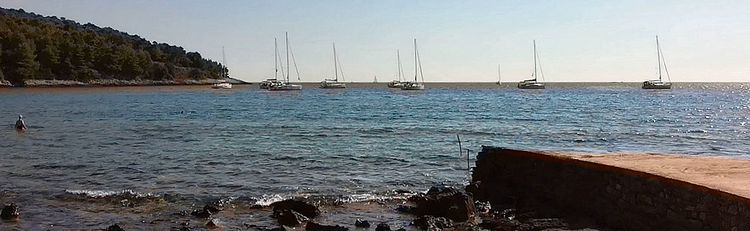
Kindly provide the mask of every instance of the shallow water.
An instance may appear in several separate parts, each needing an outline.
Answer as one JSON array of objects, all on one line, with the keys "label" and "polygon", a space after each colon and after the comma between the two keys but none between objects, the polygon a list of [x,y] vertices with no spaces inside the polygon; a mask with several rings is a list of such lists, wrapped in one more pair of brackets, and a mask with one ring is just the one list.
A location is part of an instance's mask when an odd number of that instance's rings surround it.
[{"label": "shallow water", "polygon": [[[262,204],[295,196],[321,197],[328,200],[355,201],[396,195],[395,190],[419,191],[435,184],[459,185],[466,181],[466,160],[459,155],[455,134],[460,134],[465,148],[479,151],[481,144],[526,149],[596,152],[645,152],[750,157],[750,84],[676,83],[674,90],[641,90],[636,83],[550,83],[547,90],[518,90],[509,84],[501,88],[493,84],[428,84],[426,91],[408,92],[388,89],[382,84],[356,84],[346,90],[323,90],[307,84],[302,92],[270,92],[257,89],[257,85],[237,86],[230,91],[212,90],[207,87],[160,87],[0,89],[3,108],[0,113],[5,129],[0,130],[0,202],[21,204],[25,217],[20,227],[36,229],[53,223],[61,227],[96,227],[107,219],[93,218],[100,210],[88,208],[86,214],[69,215],[91,200],[121,200],[123,190],[142,196],[177,195],[185,205],[216,198],[232,198],[239,201]],[[17,134],[12,127],[18,114],[23,114],[30,129],[27,133]],[[103,203],[101,212],[121,205],[116,201]]]}]

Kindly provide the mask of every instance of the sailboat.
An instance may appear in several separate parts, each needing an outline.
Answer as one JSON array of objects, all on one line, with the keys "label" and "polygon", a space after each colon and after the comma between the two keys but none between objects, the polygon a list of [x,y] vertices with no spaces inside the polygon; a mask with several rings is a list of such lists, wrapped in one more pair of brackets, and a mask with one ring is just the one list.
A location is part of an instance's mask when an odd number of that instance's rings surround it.
[{"label": "sailboat", "polygon": [[[416,39],[414,39],[415,63],[415,74],[414,81],[408,81],[403,83],[401,87],[401,90],[424,90],[425,86],[424,85],[424,81],[423,74],[421,66],[421,60],[419,59],[419,55],[417,47]],[[418,82],[418,77],[421,77],[422,81],[422,82]]]},{"label": "sailboat", "polygon": [[[291,84],[289,79],[290,75],[290,69],[289,71],[290,66],[289,62],[290,54],[289,42],[288,37],[288,33],[285,33],[286,57],[286,64],[287,70],[285,74],[285,80],[279,82],[271,85],[269,86],[268,90],[273,91],[283,91],[302,90],[302,86],[300,85],[295,84]],[[296,63],[295,61],[295,65],[296,67]]]},{"label": "sailboat", "polygon": [[[337,56],[335,46],[335,42],[333,45],[333,50],[334,72],[334,79],[323,79],[325,80],[320,83],[320,88],[327,89],[337,89],[346,88],[346,84],[338,81],[338,76],[340,64],[337,59]],[[344,77],[343,72],[344,71],[341,71],[342,81]]]},{"label": "sailboat", "polygon": [[224,47],[222,47],[222,59],[221,72],[221,76],[223,79],[218,81],[218,82],[213,84],[211,87],[214,89],[230,89],[232,88],[232,84],[226,81],[227,76],[228,78],[228,74],[226,71],[226,60],[225,56]]},{"label": "sailboat", "polygon": [[[543,82],[539,82],[537,81],[538,73],[541,73],[543,78],[543,73],[541,70],[541,64],[538,64],[538,60],[537,56],[538,56],[536,49],[535,40],[533,42],[534,69],[534,73],[532,75],[532,79],[530,79],[524,80],[518,83],[518,88],[521,89],[545,89],[545,85]],[[537,71],[539,68],[539,72]]]},{"label": "sailboat", "polygon": [[[658,69],[658,80],[648,80],[643,82],[642,89],[671,89],[672,85],[666,65],[666,62],[661,51],[659,44],[658,36],[656,36],[657,51]],[[664,71],[667,77],[668,82],[662,82],[662,64],[664,67]]]},{"label": "sailboat", "polygon": [[400,58],[400,53],[398,49],[397,50],[397,58],[398,80],[394,80],[388,83],[388,87],[391,88],[401,88],[402,84],[403,86],[402,80],[403,72],[401,63]]},{"label": "sailboat", "polygon": [[502,85],[501,79],[500,68],[500,64],[498,64],[498,81],[495,83],[498,85]]},{"label": "sailboat", "polygon": [[270,78],[263,81],[259,84],[260,89],[269,89],[271,85],[279,84],[278,75],[279,70],[278,65],[279,58],[278,51],[277,40],[278,39],[274,38],[274,78]]}]

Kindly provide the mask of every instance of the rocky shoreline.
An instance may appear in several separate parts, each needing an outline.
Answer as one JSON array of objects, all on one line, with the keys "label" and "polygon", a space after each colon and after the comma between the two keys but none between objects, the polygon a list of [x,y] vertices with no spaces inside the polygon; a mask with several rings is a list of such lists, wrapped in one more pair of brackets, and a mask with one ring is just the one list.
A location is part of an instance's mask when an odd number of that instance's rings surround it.
[{"label": "rocky shoreline", "polygon": [[[125,86],[157,86],[180,85],[212,85],[221,81],[217,79],[207,79],[195,80],[191,79],[183,80],[163,80],[159,81],[151,80],[132,80],[110,79],[97,79],[86,82],[70,80],[60,80],[38,79],[33,80],[25,80],[23,84],[18,85],[14,85],[10,82],[6,80],[0,80],[0,87],[60,87],[102,87]],[[234,84],[252,84],[247,82],[231,78],[225,81]]]},{"label": "rocky shoreline", "polygon": [[[72,227],[58,226],[49,230],[85,229],[90,230],[180,230],[318,230],[322,231],[369,230],[383,231],[394,230],[543,230],[547,229],[564,230],[571,228],[563,219],[536,217],[532,211],[519,212],[512,208],[494,208],[485,202],[474,201],[473,196],[462,189],[441,186],[437,186],[424,193],[415,194],[405,199],[386,199],[347,203],[339,202],[331,203],[309,198],[299,198],[282,200],[263,206],[223,200],[218,200],[201,203],[194,203],[188,208],[171,203],[182,200],[168,195],[154,197],[135,197],[129,194],[95,201],[60,198],[67,203],[64,207],[74,207],[74,213],[89,214],[99,217],[111,217],[93,225],[79,224]],[[3,221],[0,227],[41,227],[46,227],[52,224],[40,224],[36,226],[24,226],[26,215],[22,206],[4,199],[6,205],[1,214]]]}]

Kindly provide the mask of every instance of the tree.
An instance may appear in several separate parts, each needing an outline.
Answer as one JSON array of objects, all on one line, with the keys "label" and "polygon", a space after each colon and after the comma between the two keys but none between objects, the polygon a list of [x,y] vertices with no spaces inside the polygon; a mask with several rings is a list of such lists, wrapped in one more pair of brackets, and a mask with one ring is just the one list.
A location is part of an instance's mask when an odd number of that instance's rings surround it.
[{"label": "tree", "polygon": [[0,80],[5,80],[4,77],[2,67],[3,67],[2,62],[2,55],[3,53],[2,44],[0,41]]}]

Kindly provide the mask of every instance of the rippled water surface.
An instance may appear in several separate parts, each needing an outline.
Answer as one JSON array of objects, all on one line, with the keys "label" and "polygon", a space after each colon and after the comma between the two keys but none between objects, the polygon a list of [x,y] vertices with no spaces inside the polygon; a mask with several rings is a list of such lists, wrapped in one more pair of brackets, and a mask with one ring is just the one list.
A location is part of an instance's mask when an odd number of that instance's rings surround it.
[{"label": "rippled water surface", "polygon": [[[344,90],[322,90],[310,85],[302,92],[269,92],[257,89],[256,85],[237,87],[229,91],[211,90],[206,87],[151,87],[51,89],[0,89],[2,128],[0,132],[0,182],[3,202],[15,201],[26,204],[27,211],[54,209],[71,194],[93,197],[129,190],[137,194],[176,195],[191,201],[212,198],[248,198],[252,200],[270,200],[302,195],[321,196],[344,200],[364,199],[398,190],[423,190],[434,184],[461,185],[466,179],[466,161],[459,156],[455,134],[460,134],[466,148],[478,150],[482,144],[527,149],[597,152],[647,152],[750,157],[750,84],[677,84],[674,90],[642,90],[635,84],[550,84],[546,90],[521,90],[489,84],[434,84],[421,93],[387,89],[380,85],[359,84]],[[11,128],[18,114],[23,114],[31,129],[20,135]],[[61,222],[38,214],[38,223]]]}]

